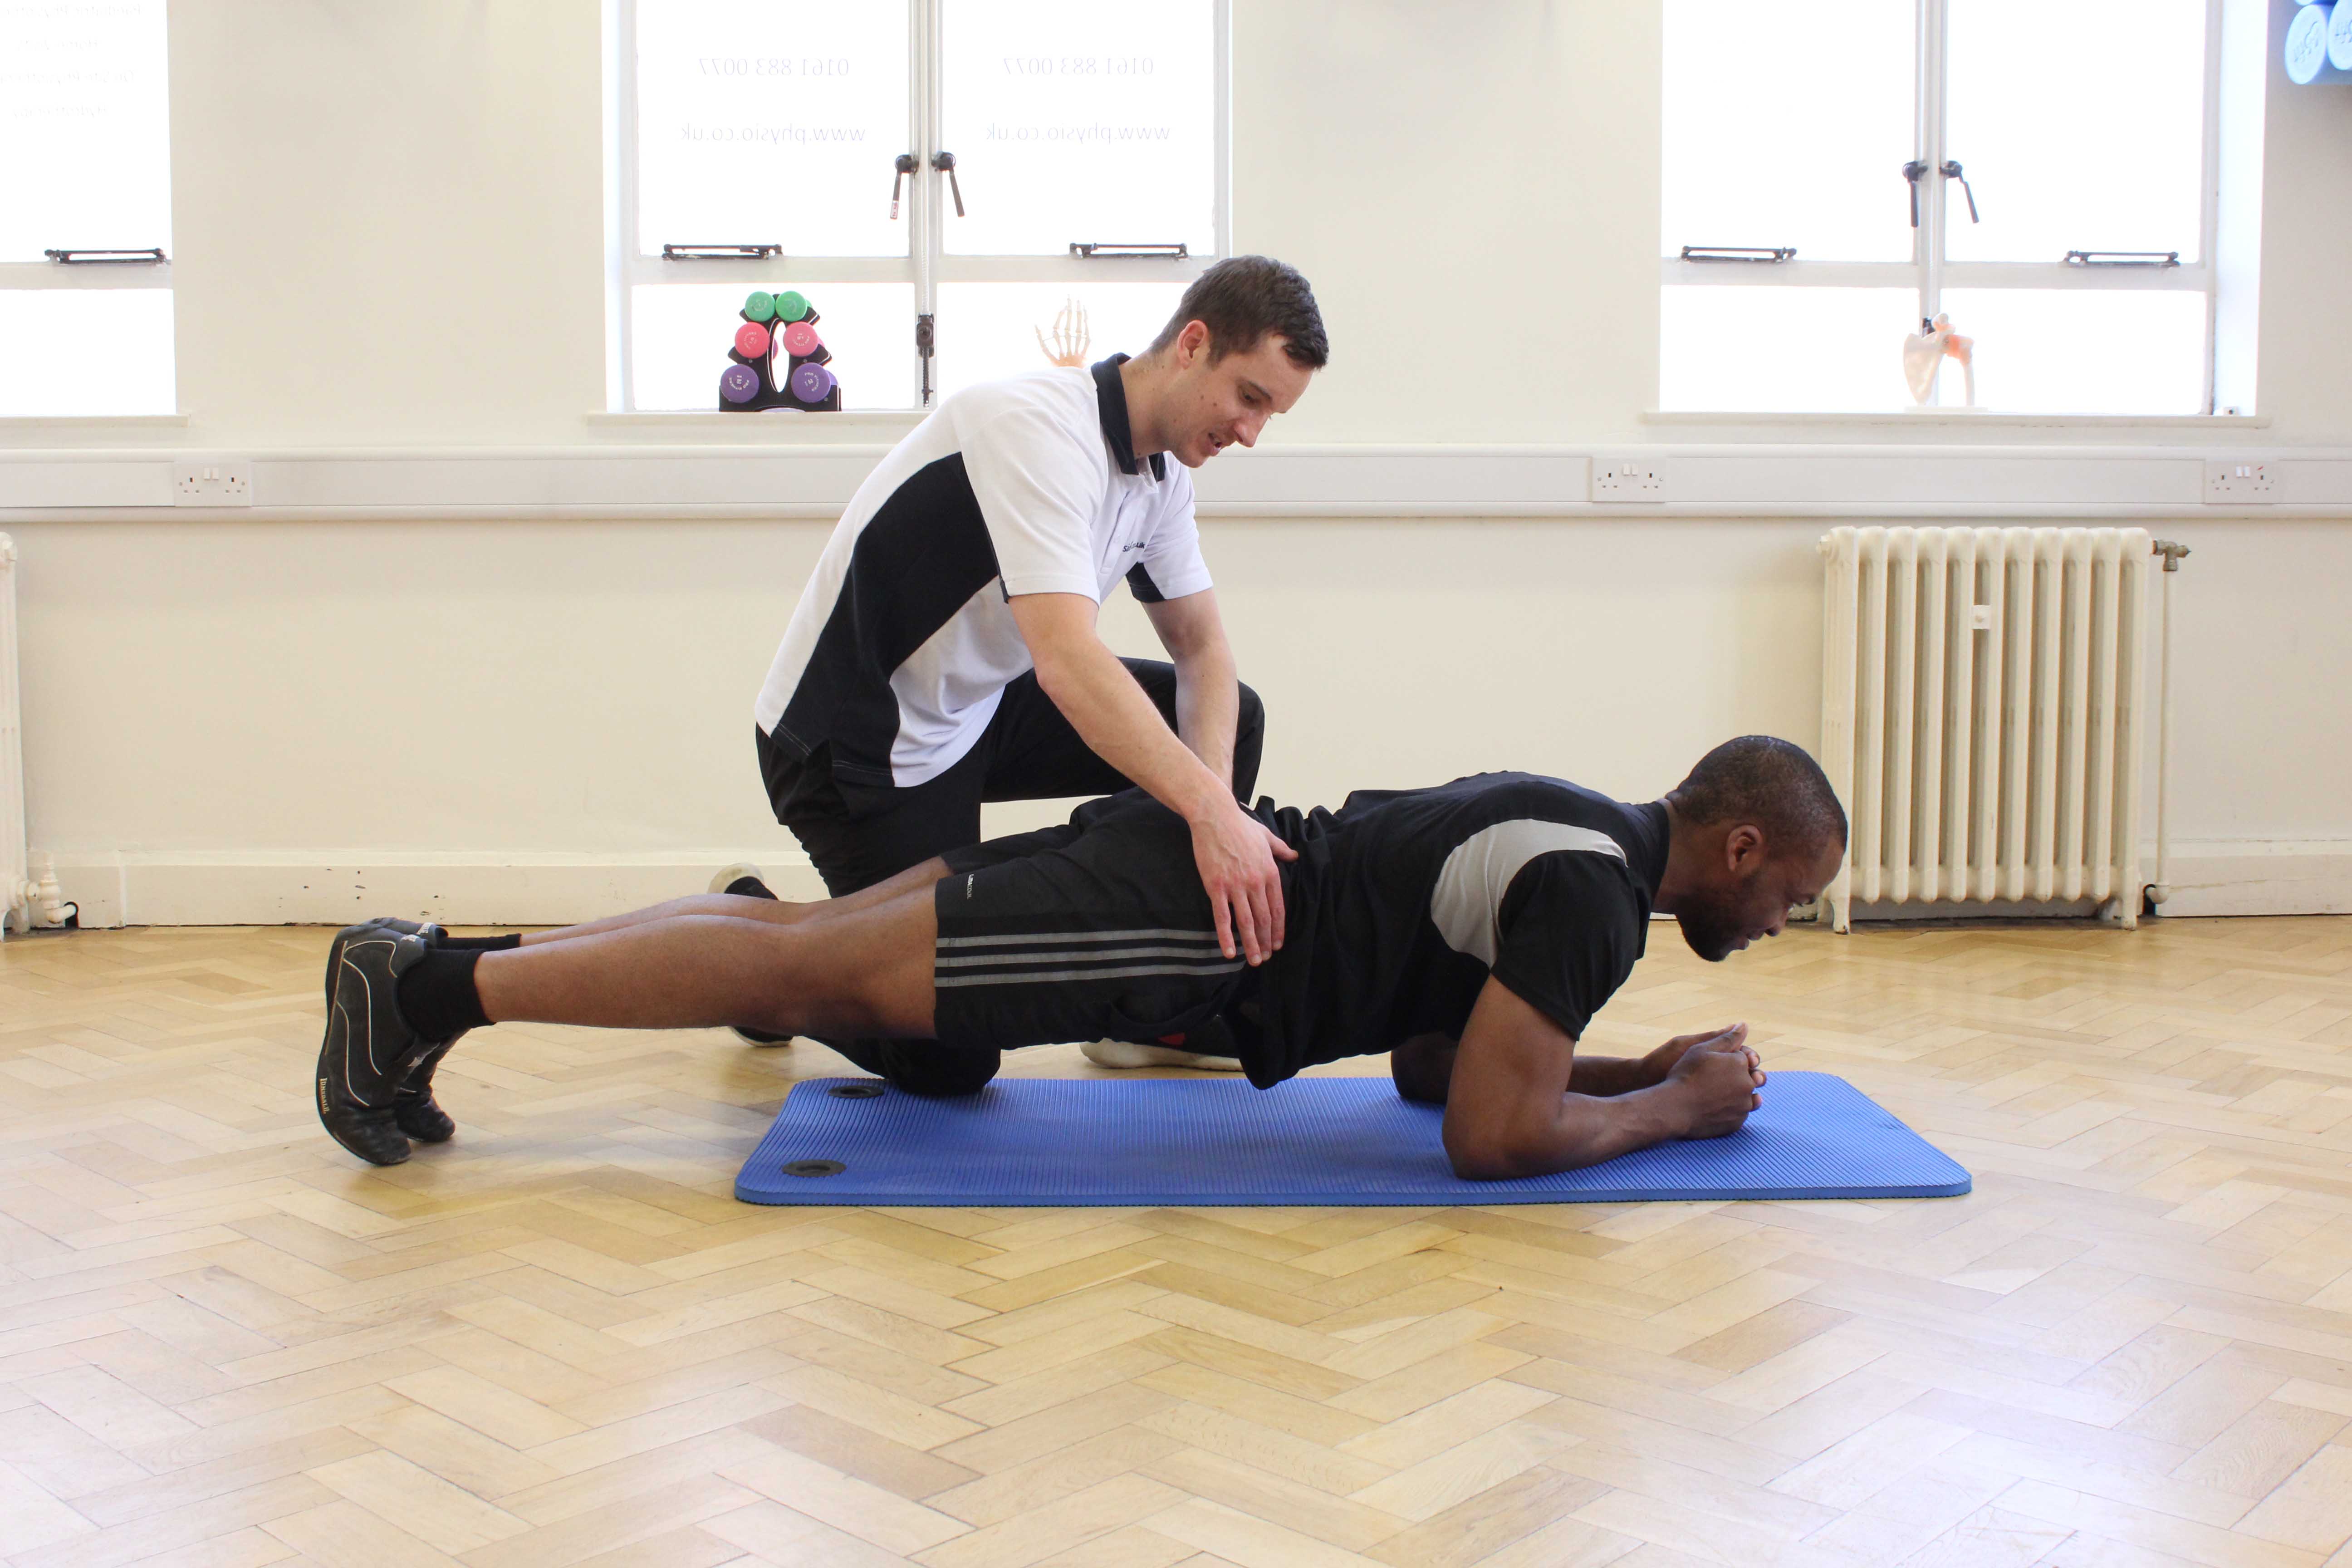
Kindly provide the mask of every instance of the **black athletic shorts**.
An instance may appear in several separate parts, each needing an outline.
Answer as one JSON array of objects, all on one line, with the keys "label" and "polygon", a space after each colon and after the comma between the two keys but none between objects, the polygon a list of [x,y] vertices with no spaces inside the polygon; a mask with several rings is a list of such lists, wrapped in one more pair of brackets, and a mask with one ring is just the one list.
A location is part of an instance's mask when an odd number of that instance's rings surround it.
[{"label": "black athletic shorts", "polygon": [[1067,825],[950,850],[944,856],[952,874],[936,884],[935,1036],[943,1046],[1003,1047],[1104,1038],[1145,1041],[1185,1034],[1254,990],[1255,974],[1241,957],[1223,957],[1184,820],[1141,791],[1133,789],[1080,807]]}]

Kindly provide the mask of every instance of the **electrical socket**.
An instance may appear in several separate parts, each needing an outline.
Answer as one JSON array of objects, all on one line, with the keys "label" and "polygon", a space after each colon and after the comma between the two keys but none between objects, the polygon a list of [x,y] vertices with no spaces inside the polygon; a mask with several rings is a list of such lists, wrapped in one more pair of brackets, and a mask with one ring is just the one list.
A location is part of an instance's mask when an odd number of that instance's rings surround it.
[{"label": "electrical socket", "polygon": [[252,467],[250,460],[240,457],[173,461],[173,501],[176,506],[208,507],[251,507]]},{"label": "electrical socket", "polygon": [[1668,498],[1664,466],[1653,460],[1594,458],[1591,468],[1591,499],[1595,501],[1664,503]]},{"label": "electrical socket", "polygon": [[2273,483],[2266,463],[2251,459],[2207,460],[2206,464],[2204,498],[2207,502],[2238,502],[2264,504],[2274,503]]}]

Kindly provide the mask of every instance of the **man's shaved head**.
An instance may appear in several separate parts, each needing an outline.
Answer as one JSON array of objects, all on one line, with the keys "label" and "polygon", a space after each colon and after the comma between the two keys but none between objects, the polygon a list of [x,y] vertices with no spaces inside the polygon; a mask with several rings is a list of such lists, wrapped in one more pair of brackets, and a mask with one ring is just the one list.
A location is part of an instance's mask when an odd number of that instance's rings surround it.
[{"label": "man's shaved head", "polygon": [[1772,855],[1811,858],[1847,842],[1847,816],[1823,771],[1801,747],[1775,737],[1751,734],[1726,742],[1705,755],[1667,798],[1695,826],[1712,826],[1727,822],[1751,824],[1762,831]]},{"label": "man's shaved head", "polygon": [[1801,747],[1769,736],[1746,736],[1726,742],[1705,755],[1685,781],[1665,797],[1675,821],[1675,858],[1683,864],[1670,907],[1693,951],[1712,963],[1781,929],[1790,907],[1816,900],[1837,874],[1846,844],[1847,817],[1823,772]]}]

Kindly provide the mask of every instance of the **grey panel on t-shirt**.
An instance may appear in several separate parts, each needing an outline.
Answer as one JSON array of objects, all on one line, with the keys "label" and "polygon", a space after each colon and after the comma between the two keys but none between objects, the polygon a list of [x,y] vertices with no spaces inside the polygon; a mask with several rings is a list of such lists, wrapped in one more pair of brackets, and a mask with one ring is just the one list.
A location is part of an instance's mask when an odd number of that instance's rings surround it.
[{"label": "grey panel on t-shirt", "polygon": [[1430,917],[1450,948],[1493,968],[1500,947],[1499,911],[1512,881],[1529,860],[1544,854],[1565,850],[1598,853],[1626,863],[1624,849],[1613,839],[1596,830],[1553,821],[1522,818],[1494,824],[1469,837],[1454,849],[1444,863],[1432,895]]}]

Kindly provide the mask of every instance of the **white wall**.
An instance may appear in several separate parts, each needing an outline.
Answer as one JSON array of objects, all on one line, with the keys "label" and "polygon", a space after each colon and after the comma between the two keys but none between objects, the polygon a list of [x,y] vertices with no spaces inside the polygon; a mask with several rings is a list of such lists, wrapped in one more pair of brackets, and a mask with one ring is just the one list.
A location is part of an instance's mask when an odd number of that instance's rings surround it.
[{"label": "white wall", "polygon": [[[430,908],[454,918],[551,919],[669,892],[717,854],[793,858],[759,795],[749,705],[825,528],[811,521],[180,521],[18,520],[31,831],[97,918],[321,918],[347,908]],[[178,0],[172,6],[178,350],[185,431],[0,430],[5,447],[183,444],[213,451],[472,444],[561,447],[637,437],[583,419],[604,396],[598,6]],[[1298,263],[1318,284],[1337,357],[1275,439],[1349,444],[1658,442],[1675,433],[1641,420],[1654,391],[1658,34],[1654,6],[1622,0],[1234,3],[1237,239]],[[1744,730],[1814,739],[1819,695],[1818,521],[1211,521],[1204,531],[1243,668],[1273,715],[1263,788],[1301,803],[1495,765],[1541,768],[1635,796],[1664,789],[1707,743]],[[2193,520],[2162,526],[2197,549],[2182,581],[2175,833],[2219,880],[2204,908],[2352,907],[2352,719],[2347,719],[2352,520]],[[2291,89],[2274,79],[2268,118],[2260,404],[2272,426],[2223,437],[2168,427],[2081,432],[2086,442],[2352,447],[2352,302],[2337,279],[2352,235],[2352,89]],[[1394,391],[1405,359],[1433,353],[1449,368],[1447,395],[1410,401]],[[1141,647],[1140,620],[1124,602],[1108,618],[1117,640]],[[1885,439],[1883,432],[1819,426],[1802,440]]]}]

